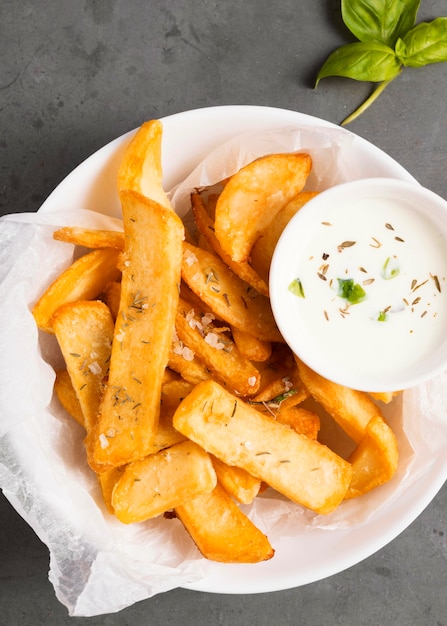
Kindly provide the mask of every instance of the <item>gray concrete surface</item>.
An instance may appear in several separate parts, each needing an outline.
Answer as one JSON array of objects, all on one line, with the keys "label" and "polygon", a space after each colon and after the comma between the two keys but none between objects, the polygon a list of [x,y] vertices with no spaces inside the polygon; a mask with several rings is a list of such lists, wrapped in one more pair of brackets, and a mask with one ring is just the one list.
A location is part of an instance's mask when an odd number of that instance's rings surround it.
[{"label": "gray concrete surface", "polygon": [[[37,210],[49,193],[75,166],[108,141],[148,119],[198,107],[227,104],[254,104],[288,108],[339,123],[369,92],[371,86],[340,79],[325,79],[317,90],[312,89],[317,68],[334,48],[351,40],[339,17],[339,1],[323,0],[221,0],[76,0],[2,0],[0,7],[0,200],[2,213]],[[442,626],[447,625],[447,491],[445,485],[435,499],[412,525],[382,550],[347,571],[305,587],[265,594],[247,595],[209,594],[178,589],[137,604],[116,614],[90,618],[69,618],[65,608],[56,599],[48,579],[48,551],[4,497],[0,497],[0,623],[9,626],[80,624],[103,625],[263,625]],[[447,198],[447,63],[414,70],[405,70],[365,115],[349,128],[380,147],[406,167],[421,183]],[[419,19],[430,19],[446,13],[445,0],[422,0]]]}]

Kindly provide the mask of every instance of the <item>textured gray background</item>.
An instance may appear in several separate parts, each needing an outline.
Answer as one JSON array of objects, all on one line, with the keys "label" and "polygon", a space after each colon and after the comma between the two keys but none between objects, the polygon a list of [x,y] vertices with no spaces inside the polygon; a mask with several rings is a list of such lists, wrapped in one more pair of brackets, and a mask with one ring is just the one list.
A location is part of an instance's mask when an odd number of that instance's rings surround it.
[{"label": "textured gray background", "polygon": [[[315,75],[323,60],[336,47],[352,39],[340,20],[339,0],[220,0],[27,0],[2,0],[0,7],[0,201],[2,213],[37,210],[49,193],[75,166],[108,141],[152,118],[204,106],[228,104],[254,104],[289,108],[339,123],[370,92],[370,85],[339,79],[325,79],[316,91],[312,88]],[[267,594],[243,596],[198,593],[179,589],[129,607],[118,614],[89,618],[68,618],[66,609],[57,602],[48,579],[48,551],[5,499],[0,495],[0,623],[8,626],[45,624],[138,625],[288,625],[435,625],[447,625],[447,493],[445,485],[433,502],[405,532],[378,553],[345,572],[306,587]],[[416,70],[405,70],[365,115],[348,127],[392,155],[423,184],[447,198],[446,160],[447,156],[447,63]],[[446,14],[446,0],[422,0],[418,21]]]}]

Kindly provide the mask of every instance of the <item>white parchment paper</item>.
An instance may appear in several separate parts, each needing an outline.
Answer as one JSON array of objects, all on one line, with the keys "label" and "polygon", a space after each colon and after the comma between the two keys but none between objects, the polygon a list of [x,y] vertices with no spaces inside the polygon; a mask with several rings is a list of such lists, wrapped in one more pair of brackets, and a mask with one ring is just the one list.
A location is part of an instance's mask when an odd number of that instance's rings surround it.
[{"label": "white parchment paper", "polygon": [[[54,371],[63,364],[54,337],[38,332],[31,313],[32,306],[57,275],[84,251],[51,239],[55,228],[65,225],[121,230],[121,220],[81,208],[75,211],[52,211],[5,216],[0,222],[0,339],[2,350],[0,365],[0,485],[6,496],[50,550],[50,578],[58,598],[73,616],[89,616],[114,612],[155,594],[200,580],[224,566],[203,560],[178,521],[160,517],[142,524],[124,525],[108,514],[102,502],[96,478],[87,465],[83,447],[83,431],[62,409],[53,394]],[[360,499],[346,502],[330,516],[318,516],[268,492],[245,510],[269,537],[273,546],[279,545],[281,538],[319,529],[333,530],[367,524],[370,517],[393,502],[429,471],[434,461],[447,452],[447,375],[408,392],[386,409],[386,414],[399,440],[400,460],[398,473],[390,483]],[[306,127],[245,134],[219,147],[171,193],[172,201],[181,216],[187,214],[190,189],[215,184],[258,156],[279,151],[308,151],[313,159],[313,171],[306,188],[318,190],[364,175],[360,164],[357,172],[348,158],[352,136],[336,129]]]}]

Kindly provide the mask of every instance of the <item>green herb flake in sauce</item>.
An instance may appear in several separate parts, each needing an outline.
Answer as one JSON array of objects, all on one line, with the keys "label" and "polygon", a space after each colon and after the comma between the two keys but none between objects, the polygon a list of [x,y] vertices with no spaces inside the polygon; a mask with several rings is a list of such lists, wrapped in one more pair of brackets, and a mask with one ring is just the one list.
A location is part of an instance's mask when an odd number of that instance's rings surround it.
[{"label": "green herb flake in sauce", "polygon": [[400,269],[397,262],[396,257],[388,257],[382,267],[382,276],[385,280],[389,280],[394,278],[398,276],[400,272]]},{"label": "green herb flake in sauce", "polygon": [[388,321],[387,320],[387,315],[385,311],[380,311],[377,318],[377,321],[382,322]]},{"label": "green herb flake in sauce", "polygon": [[305,296],[303,286],[300,279],[296,277],[289,285],[288,290],[294,295],[298,297],[305,298]]},{"label": "green herb flake in sauce", "polygon": [[343,298],[347,300],[351,304],[356,304],[362,302],[366,297],[366,293],[364,289],[358,283],[354,283],[354,279],[342,279],[338,278],[338,295]]}]

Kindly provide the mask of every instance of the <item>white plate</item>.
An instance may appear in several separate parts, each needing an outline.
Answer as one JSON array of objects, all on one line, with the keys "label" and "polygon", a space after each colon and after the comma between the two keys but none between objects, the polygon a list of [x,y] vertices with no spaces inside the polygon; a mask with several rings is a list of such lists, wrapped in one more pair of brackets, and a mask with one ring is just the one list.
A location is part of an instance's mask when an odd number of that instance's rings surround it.
[{"label": "white plate", "polygon": [[[295,536],[280,541],[273,559],[264,563],[253,565],[220,565],[207,577],[187,587],[202,591],[233,594],[268,592],[286,589],[314,582],[341,571],[361,561],[387,544],[409,525],[431,501],[447,478],[447,458],[434,458],[430,469],[421,477],[415,476],[411,486],[400,499],[381,509],[364,524],[356,527],[329,531],[315,528],[304,532],[297,526]],[[328,122],[292,111],[263,107],[241,106],[227,106],[195,110],[163,118],[163,164],[165,189],[171,188],[182,180],[217,145],[247,130],[277,128],[291,125],[306,126],[335,127]],[[125,146],[132,133],[128,133],[105,146],[80,165],[62,182],[41,207],[41,212],[83,208],[119,217],[120,213],[116,189],[116,173]],[[383,151],[348,131],[343,131],[353,137],[351,160],[364,177],[393,177],[416,182],[410,174]]]}]

